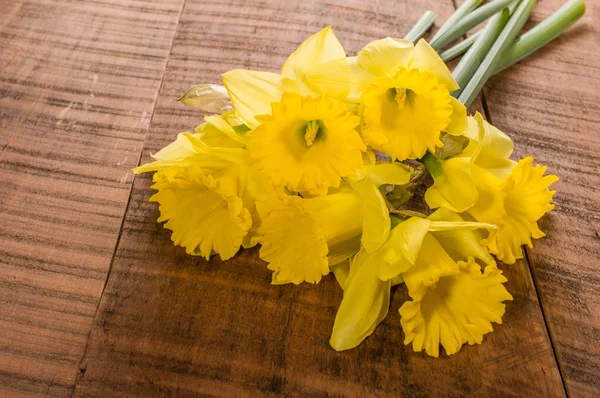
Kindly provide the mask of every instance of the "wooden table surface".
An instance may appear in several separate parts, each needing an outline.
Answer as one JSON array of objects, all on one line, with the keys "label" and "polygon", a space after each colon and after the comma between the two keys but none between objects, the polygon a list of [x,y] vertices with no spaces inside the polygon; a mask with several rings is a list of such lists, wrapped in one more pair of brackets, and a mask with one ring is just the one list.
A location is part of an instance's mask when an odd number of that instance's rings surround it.
[{"label": "wooden table surface", "polygon": [[[541,221],[548,238],[536,242],[523,261],[503,268],[515,301],[508,303],[504,322],[478,346],[465,346],[457,355],[435,359],[404,346],[397,308],[408,297],[404,286],[394,290],[390,315],[359,348],[337,354],[327,342],[342,293],[331,275],[316,286],[270,286],[270,272],[252,249],[227,262],[190,257],[171,243],[169,232],[157,223],[157,205],[149,203],[151,175],[134,177],[130,170],[177,136],[199,124],[204,114],[175,101],[192,83],[219,83],[221,73],[233,68],[277,71],[289,53],[307,37],[330,23],[350,55],[369,41],[387,36],[402,37],[427,8],[436,11],[444,22],[456,5],[450,0],[0,0],[0,396],[271,396],[275,395],[398,396],[469,396],[600,397],[600,1],[589,0],[587,13],[577,26],[532,57],[493,78],[474,107],[484,110],[487,118],[514,138],[517,156],[531,155],[561,177],[555,198],[556,210]],[[529,27],[557,9],[564,0],[539,0]]]}]

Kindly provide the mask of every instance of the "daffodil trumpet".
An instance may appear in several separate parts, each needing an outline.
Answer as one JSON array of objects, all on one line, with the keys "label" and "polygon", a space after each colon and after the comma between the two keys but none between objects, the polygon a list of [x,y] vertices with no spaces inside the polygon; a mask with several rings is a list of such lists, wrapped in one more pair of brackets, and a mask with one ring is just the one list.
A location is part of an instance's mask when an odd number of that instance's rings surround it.
[{"label": "daffodil trumpet", "polygon": [[[511,297],[499,263],[512,264],[524,256],[522,248],[545,236],[538,221],[554,208],[552,187],[559,179],[529,157],[512,160],[513,140],[478,114],[467,116],[467,107],[490,75],[536,50],[539,43],[548,42],[582,14],[583,1],[573,0],[555,16],[515,41],[516,35],[533,8],[534,0],[498,0],[478,8],[482,0],[467,0],[436,34],[431,47],[422,37],[436,16],[428,12],[404,39],[385,38],[368,43],[355,55],[347,53],[329,26],[308,38],[287,58],[279,72],[235,69],[222,74],[222,84],[198,84],[191,87],[178,101],[205,112],[204,121],[190,132],[180,133],[171,144],[152,155],[153,160],[134,169],[134,174],[154,172],[150,201],[158,203],[158,221],[171,231],[171,241],[191,255],[229,260],[243,248],[255,247],[274,285],[317,284],[331,272],[344,292],[329,341],[338,352],[359,346],[387,316],[394,288],[407,289],[409,299],[400,306],[400,322],[405,344],[434,357],[455,354],[466,344],[479,344],[501,321]],[[467,54],[452,73],[435,50],[491,15],[487,28],[448,55]],[[505,6],[513,3],[512,16]]]}]

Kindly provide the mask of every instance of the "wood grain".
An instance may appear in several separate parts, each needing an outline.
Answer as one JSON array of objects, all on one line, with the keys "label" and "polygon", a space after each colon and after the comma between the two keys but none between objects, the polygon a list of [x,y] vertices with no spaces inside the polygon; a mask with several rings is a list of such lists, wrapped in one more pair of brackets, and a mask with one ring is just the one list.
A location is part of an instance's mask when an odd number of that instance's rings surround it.
[{"label": "wood grain", "polygon": [[[533,249],[527,251],[568,392],[574,397],[600,396],[600,295],[600,182],[600,54],[599,27],[600,3],[589,1],[586,15],[568,32],[535,55],[492,79],[485,90],[488,108],[494,123],[513,137],[517,154],[521,156],[532,155],[538,162],[548,165],[548,171],[560,176],[561,181],[554,185],[556,209],[542,220],[542,228],[549,236],[536,242]],[[562,5],[560,0],[547,0],[538,3],[530,24],[538,22]]]},{"label": "wood grain", "polygon": [[138,162],[182,5],[182,1],[50,0],[14,1],[0,1],[0,228],[0,396],[50,395],[65,396],[71,394],[97,306],[105,283],[133,180],[130,169]]},{"label": "wood grain", "polygon": [[[504,269],[515,301],[509,304],[505,320],[480,346],[465,347],[458,355],[433,359],[404,347],[397,308],[408,297],[403,287],[395,291],[389,317],[361,347],[339,354],[329,347],[328,340],[342,292],[331,275],[318,285],[270,286],[270,273],[254,250],[240,252],[233,260],[222,262],[216,258],[209,262],[185,255],[184,250],[172,246],[169,232],[155,222],[158,214],[155,204],[148,203],[150,175],[136,177],[110,277],[99,308],[75,391],[75,396],[267,396],[271,395],[364,396],[564,396],[564,390],[526,261]],[[426,9],[434,9],[445,18],[453,11],[451,1],[390,1],[369,2],[354,0],[335,2],[309,1],[196,1],[188,0],[184,9],[141,161],[149,161],[148,155],[173,140],[176,134],[200,123],[202,114],[173,101],[190,85],[200,82],[219,83],[220,74],[234,67],[276,71],[286,57],[303,39],[328,24],[334,25],[336,33],[349,52],[355,53],[368,41],[389,35],[401,37]]]}]

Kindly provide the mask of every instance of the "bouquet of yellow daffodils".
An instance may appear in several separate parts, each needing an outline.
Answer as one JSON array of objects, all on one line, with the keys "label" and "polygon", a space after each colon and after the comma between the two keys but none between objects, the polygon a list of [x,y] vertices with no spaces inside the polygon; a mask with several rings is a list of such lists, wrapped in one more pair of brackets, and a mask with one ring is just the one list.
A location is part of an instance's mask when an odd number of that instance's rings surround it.
[{"label": "bouquet of yellow daffodils", "polygon": [[[223,86],[204,84],[192,87],[180,101],[211,113],[193,132],[180,133],[175,141],[152,156],[156,160],[135,169],[136,173],[155,171],[152,201],[159,203],[160,221],[172,232],[172,241],[191,255],[229,259],[241,249],[260,245],[259,255],[273,272],[273,284],[317,283],[332,270],[344,293],[329,342],[336,351],[357,347],[387,315],[392,287],[404,282],[411,298],[399,308],[406,343],[437,358],[440,344],[449,355],[458,352],[463,344],[481,343],[483,335],[492,331],[492,322],[501,323],[506,300],[512,300],[495,259],[510,265],[523,256],[522,246],[544,236],[536,221],[553,208],[550,185],[559,179],[529,157],[515,161],[510,159],[514,144],[508,136],[487,122],[479,113],[467,117],[467,107],[488,77],[536,50],[580,16],[574,17],[572,8],[584,3],[572,1],[568,25],[564,15],[533,38],[515,37],[531,11],[534,1],[495,1],[478,8],[480,1],[467,1],[429,43],[419,38],[433,22],[428,12],[405,39],[384,38],[367,44],[356,56],[349,57],[329,26],[306,40],[287,60],[279,73],[235,69],[222,75]],[[437,51],[485,18],[491,20],[480,34],[446,51],[446,59],[466,53],[453,75]],[[432,175],[423,199],[431,211],[410,208],[411,198],[425,173]]]}]

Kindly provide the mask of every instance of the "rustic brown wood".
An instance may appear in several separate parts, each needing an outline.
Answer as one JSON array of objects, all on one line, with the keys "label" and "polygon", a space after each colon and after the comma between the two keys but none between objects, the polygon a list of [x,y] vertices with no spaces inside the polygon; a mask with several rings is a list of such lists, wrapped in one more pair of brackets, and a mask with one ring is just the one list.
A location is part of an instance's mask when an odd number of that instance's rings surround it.
[{"label": "rustic brown wood", "polygon": [[[75,396],[215,395],[220,396],[292,395],[505,396],[564,396],[564,390],[527,264],[523,261],[504,269],[515,301],[508,304],[505,322],[479,346],[465,347],[458,355],[433,359],[403,346],[397,308],[408,297],[403,287],[395,291],[389,317],[360,348],[337,354],[327,343],[341,294],[332,276],[315,286],[270,286],[270,273],[253,250],[242,252],[228,263],[215,258],[209,262],[185,255],[184,250],[172,246],[169,232],[155,222],[158,214],[155,204],[148,204],[150,176],[136,177],[108,285],[102,298],[75,391]],[[274,71],[304,38],[330,23],[349,52],[357,52],[367,41],[389,35],[402,36],[425,9],[434,9],[445,18],[452,12],[452,2],[443,0],[422,2],[349,0],[335,4],[312,1],[264,2],[235,0],[231,2],[188,0],[184,9],[145,148],[142,161],[149,161],[148,155],[173,140],[177,132],[188,130],[201,121],[202,113],[179,105],[173,100],[194,82],[219,82],[220,74],[231,68],[240,67]]]},{"label": "rustic brown wood", "polygon": [[[600,396],[600,278],[600,190],[600,82],[599,27],[600,3],[588,1],[586,14],[580,22],[563,36],[543,49],[537,54],[491,80],[485,91],[488,108],[494,123],[513,137],[517,154],[521,156],[532,155],[540,163],[548,165],[548,171],[560,175],[561,181],[555,184],[555,211],[542,219],[542,228],[549,236],[536,242],[533,249],[527,252],[567,389],[572,397]],[[564,2],[557,0],[538,2],[530,24],[538,22],[558,8]]]},{"label": "rustic brown wood", "polygon": [[130,169],[138,162],[179,17],[182,1],[149,1],[89,0],[65,1],[35,0],[8,0],[0,2],[0,360],[0,396],[51,395],[70,396],[113,255],[133,179]]}]

